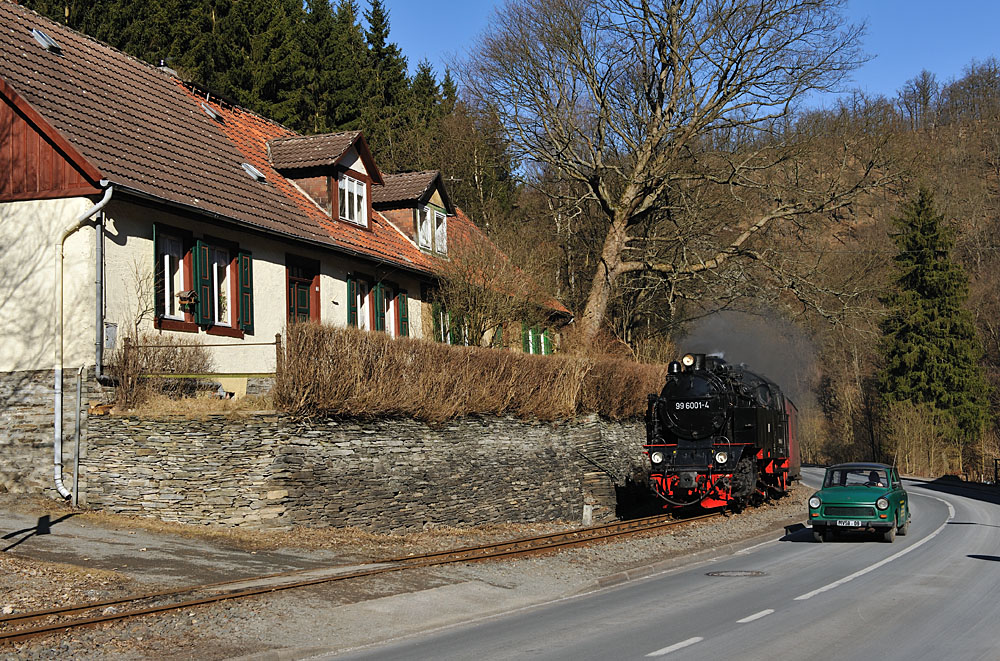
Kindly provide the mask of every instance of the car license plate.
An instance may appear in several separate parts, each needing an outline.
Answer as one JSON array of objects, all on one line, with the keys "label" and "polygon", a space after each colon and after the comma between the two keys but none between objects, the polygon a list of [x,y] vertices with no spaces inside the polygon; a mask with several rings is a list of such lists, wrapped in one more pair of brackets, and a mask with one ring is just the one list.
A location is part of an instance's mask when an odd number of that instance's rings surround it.
[{"label": "car license plate", "polygon": [[837,526],[848,527],[861,527],[861,520],[837,520],[836,523]]}]

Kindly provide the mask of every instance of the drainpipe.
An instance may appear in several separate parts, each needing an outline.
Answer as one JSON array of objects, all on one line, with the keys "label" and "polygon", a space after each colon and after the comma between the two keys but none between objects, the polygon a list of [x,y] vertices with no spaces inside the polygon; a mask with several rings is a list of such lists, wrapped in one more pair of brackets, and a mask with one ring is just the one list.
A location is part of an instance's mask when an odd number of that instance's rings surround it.
[{"label": "drainpipe", "polygon": [[105,241],[104,230],[104,213],[97,217],[95,225],[95,253],[96,257],[95,262],[96,317],[95,322],[95,379],[102,384],[104,380],[103,370],[104,348],[104,248]]},{"label": "drainpipe", "polygon": [[85,224],[110,201],[114,188],[108,185],[107,180],[101,180],[101,186],[106,188],[103,198],[96,204],[79,215],[71,226],[62,232],[59,239],[55,244],[56,291],[54,299],[55,307],[55,341],[54,379],[55,385],[54,408],[54,477],[56,489],[62,497],[68,499],[72,493],[62,484],[62,443],[63,421],[62,413],[63,393],[63,308],[63,251],[65,241]]}]

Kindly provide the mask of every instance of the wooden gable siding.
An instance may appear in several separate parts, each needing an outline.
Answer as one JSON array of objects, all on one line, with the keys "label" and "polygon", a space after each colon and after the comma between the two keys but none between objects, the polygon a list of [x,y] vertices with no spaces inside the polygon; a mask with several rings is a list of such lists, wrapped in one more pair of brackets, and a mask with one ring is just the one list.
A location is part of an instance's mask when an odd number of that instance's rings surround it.
[{"label": "wooden gable siding", "polygon": [[0,201],[9,201],[69,197],[98,193],[99,189],[88,178],[56,144],[9,99],[0,93]]}]

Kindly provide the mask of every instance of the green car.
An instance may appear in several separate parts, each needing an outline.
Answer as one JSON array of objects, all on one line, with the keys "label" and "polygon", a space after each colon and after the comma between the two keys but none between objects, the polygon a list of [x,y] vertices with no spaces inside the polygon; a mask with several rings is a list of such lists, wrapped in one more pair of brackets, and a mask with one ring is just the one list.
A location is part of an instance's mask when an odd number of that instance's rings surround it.
[{"label": "green car", "polygon": [[894,467],[877,463],[845,463],[827,468],[822,489],[809,498],[809,519],[812,527],[814,540],[818,542],[831,541],[838,532],[853,530],[870,530],[881,533],[883,541],[891,543],[897,534],[906,535],[908,531],[910,513],[907,493],[903,488],[897,471]]}]

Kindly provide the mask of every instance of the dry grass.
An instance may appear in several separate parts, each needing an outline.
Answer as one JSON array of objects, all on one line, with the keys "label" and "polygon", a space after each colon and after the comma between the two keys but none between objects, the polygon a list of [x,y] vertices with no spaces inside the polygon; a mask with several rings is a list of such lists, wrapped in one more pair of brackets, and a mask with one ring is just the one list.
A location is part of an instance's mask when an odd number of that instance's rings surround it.
[{"label": "dry grass", "polygon": [[311,324],[298,324],[288,328],[286,357],[279,369],[272,395],[278,408],[297,415],[334,415],[357,416],[397,415],[432,421],[441,421],[469,414],[508,415],[545,420],[568,419],[593,412],[613,420],[641,417],[646,407],[646,394],[660,391],[665,375],[665,367],[639,364],[621,359],[598,359],[574,355],[534,356],[510,351],[472,347],[455,347],[423,340],[393,339],[383,334]]},{"label": "dry grass", "polygon": [[274,410],[274,404],[270,395],[243,397],[239,399],[222,399],[213,391],[197,392],[194,396],[181,397],[160,392],[151,394],[128,409],[122,408],[115,409],[114,413],[126,413],[140,417],[154,419],[181,416],[192,419],[202,419],[207,417],[220,415],[236,418],[248,413]]},{"label": "dry grass", "polygon": [[[294,549],[315,550],[330,550],[371,559],[427,552],[483,543],[494,542],[568,529],[575,525],[567,522],[551,522],[527,524],[498,523],[462,528],[442,525],[428,527],[422,531],[401,534],[373,533],[353,528],[297,528],[289,530],[267,530],[166,522],[150,517],[131,516],[97,511],[77,511],[72,521],[93,527],[114,530],[141,530],[156,534],[199,540],[249,551],[265,551]],[[0,507],[37,516],[43,513],[58,517],[74,511],[68,504],[41,497],[9,494],[0,496]],[[121,576],[113,572],[97,572],[86,568],[85,572],[106,580],[111,576]],[[83,571],[71,565],[65,565],[65,571]]]},{"label": "dry grass", "polygon": [[198,374],[210,372],[212,367],[211,359],[206,349],[188,340],[162,335],[143,333],[133,338],[129,337],[119,344],[109,359],[108,372],[116,381],[115,394],[115,404],[122,408],[130,408],[143,404],[155,395],[191,396],[196,394],[199,386],[196,380],[184,379],[147,378],[143,375],[164,373],[181,374]]}]

